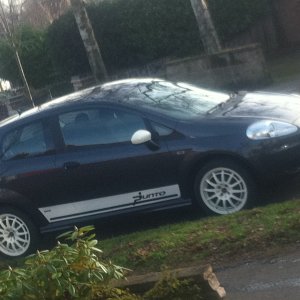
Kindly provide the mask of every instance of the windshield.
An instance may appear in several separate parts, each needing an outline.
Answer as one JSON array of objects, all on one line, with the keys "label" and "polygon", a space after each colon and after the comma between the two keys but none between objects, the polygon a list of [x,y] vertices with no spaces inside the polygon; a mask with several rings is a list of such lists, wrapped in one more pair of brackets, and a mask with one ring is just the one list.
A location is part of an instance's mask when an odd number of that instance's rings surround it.
[{"label": "windshield", "polygon": [[183,119],[187,119],[198,116],[204,115],[213,108],[219,104],[226,101],[230,98],[228,94],[201,89],[189,84],[181,83],[174,83],[161,80],[162,81],[157,80],[147,83],[139,84],[133,89],[126,89],[122,91],[118,91],[119,96],[121,96],[121,102],[125,102],[139,106],[141,106],[153,111],[175,118]]}]

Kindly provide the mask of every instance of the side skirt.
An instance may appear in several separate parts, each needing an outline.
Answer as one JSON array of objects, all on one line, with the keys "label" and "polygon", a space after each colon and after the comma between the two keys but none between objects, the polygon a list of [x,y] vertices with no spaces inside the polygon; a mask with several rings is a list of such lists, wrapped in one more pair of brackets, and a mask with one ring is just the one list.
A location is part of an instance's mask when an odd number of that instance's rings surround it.
[{"label": "side skirt", "polygon": [[72,229],[74,225],[88,224],[92,224],[94,221],[104,219],[115,216],[128,215],[132,215],[144,213],[153,213],[159,211],[173,209],[181,207],[188,206],[192,205],[192,199],[184,199],[180,198],[172,201],[153,204],[149,204],[144,206],[131,208],[130,209],[120,210],[112,212],[102,213],[95,215],[68,220],[58,222],[50,223],[47,225],[40,228],[40,232],[43,234],[44,233],[59,231]]}]

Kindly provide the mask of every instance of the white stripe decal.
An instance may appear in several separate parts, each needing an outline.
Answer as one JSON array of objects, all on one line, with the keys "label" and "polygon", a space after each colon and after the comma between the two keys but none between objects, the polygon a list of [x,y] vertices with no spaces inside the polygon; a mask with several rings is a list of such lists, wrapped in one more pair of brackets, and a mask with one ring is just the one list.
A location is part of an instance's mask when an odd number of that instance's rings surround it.
[{"label": "white stripe decal", "polygon": [[178,185],[173,185],[159,188],[145,190],[138,192],[123,194],[100,198],[57,205],[39,208],[40,211],[50,223],[65,220],[109,212],[141,206],[149,204],[162,202],[180,198],[180,190]]}]

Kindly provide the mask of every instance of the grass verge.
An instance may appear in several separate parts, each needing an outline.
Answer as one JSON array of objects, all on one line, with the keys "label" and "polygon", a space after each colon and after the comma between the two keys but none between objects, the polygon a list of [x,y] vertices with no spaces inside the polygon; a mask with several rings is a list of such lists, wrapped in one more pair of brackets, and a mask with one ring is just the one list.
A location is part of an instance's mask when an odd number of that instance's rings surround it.
[{"label": "grass verge", "polygon": [[176,267],[185,265],[210,263],[216,261],[233,260],[246,254],[267,250],[271,248],[300,242],[300,200],[295,200],[277,204],[275,204],[226,216],[208,218],[164,226],[158,228],[129,234],[105,240],[99,244],[104,251],[105,256],[117,264],[131,268],[137,273],[142,273],[150,271],[158,271],[163,267]]},{"label": "grass verge", "polygon": [[[100,241],[100,247],[104,252],[104,257],[119,265],[132,269],[136,273],[145,273],[151,271],[159,271],[165,267],[172,268],[197,264],[197,265],[220,262],[230,262],[254,255],[258,252],[262,253],[300,242],[300,200],[295,200],[253,209],[226,216],[204,218],[192,221],[181,222],[152,229],[119,236],[114,238]],[[0,260],[0,269],[7,269],[7,265],[22,266],[23,259],[16,260]]]}]

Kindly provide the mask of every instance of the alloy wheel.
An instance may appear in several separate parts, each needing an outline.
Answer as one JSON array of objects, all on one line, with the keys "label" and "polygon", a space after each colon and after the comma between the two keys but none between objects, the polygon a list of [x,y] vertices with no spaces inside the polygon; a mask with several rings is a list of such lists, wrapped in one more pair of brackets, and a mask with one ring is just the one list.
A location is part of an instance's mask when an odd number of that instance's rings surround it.
[{"label": "alloy wheel", "polygon": [[6,255],[11,256],[20,256],[24,254],[28,249],[31,241],[30,236],[30,232],[27,225],[22,219],[15,215],[7,213],[2,213],[4,214],[0,214],[0,252]]},{"label": "alloy wheel", "polygon": [[209,209],[218,214],[228,214],[236,212],[242,209],[246,204],[248,197],[248,189],[245,181],[241,175],[235,171],[228,168],[221,167],[219,168],[212,169],[205,173],[201,181],[200,186],[200,191],[201,197],[204,203]]}]

